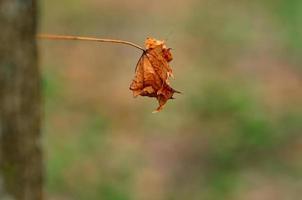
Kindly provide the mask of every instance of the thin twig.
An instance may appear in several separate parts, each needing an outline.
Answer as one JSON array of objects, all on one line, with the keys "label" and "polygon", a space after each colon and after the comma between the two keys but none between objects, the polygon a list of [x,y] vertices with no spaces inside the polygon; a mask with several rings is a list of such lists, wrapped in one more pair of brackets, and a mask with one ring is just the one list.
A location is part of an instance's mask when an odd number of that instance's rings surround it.
[{"label": "thin twig", "polygon": [[102,42],[106,42],[122,44],[129,45],[139,49],[143,51],[145,51],[143,48],[138,45],[131,42],[122,40],[108,39],[99,38],[87,37],[78,36],[62,35],[44,34],[39,34],[38,33],[37,38],[44,39],[61,40],[74,40],[89,41]]}]

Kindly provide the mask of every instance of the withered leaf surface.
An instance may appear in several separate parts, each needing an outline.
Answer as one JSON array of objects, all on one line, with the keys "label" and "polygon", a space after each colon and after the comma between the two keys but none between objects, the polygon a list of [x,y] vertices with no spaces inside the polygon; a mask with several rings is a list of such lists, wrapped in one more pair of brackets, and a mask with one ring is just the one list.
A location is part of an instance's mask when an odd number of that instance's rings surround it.
[{"label": "withered leaf surface", "polygon": [[135,73],[135,77],[130,86],[130,90],[132,90],[134,97],[141,96],[156,97],[159,103],[159,107],[153,112],[156,112],[162,110],[165,104],[169,99],[173,99],[173,93],[180,93],[175,90],[170,86],[168,81],[169,77],[173,77],[172,70],[168,63],[173,59],[169,47],[168,49],[163,41],[157,40],[153,38],[147,38],[145,42],[146,48],[139,60],[136,67]]}]

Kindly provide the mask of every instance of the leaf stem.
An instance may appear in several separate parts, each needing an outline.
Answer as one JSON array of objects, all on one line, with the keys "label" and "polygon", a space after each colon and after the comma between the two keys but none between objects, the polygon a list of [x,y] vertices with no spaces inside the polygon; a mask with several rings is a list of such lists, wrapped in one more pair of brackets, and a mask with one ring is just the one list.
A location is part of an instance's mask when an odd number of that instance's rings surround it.
[{"label": "leaf stem", "polygon": [[45,34],[39,34],[38,33],[37,38],[42,39],[62,40],[77,40],[86,41],[103,42],[115,43],[129,45],[138,49],[145,51],[145,49],[144,49],[138,45],[134,43],[128,41],[112,39],[105,39],[101,38],[85,37],[79,36],[63,35]]}]

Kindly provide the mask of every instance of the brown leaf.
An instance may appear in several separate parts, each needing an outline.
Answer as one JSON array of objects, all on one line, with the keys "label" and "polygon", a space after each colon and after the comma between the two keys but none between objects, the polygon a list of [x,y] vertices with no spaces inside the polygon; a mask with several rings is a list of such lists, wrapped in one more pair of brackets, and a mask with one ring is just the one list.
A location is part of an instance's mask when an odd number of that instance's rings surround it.
[{"label": "brown leaf", "polygon": [[159,103],[159,107],[153,112],[157,112],[163,109],[163,107],[168,100],[173,98],[173,93],[181,93],[171,88],[168,81],[169,77],[173,77],[172,70],[168,63],[173,59],[170,49],[166,47],[164,41],[157,40],[153,38],[147,38],[145,42],[146,48],[139,60],[136,67],[135,73],[135,77],[130,86],[130,90],[132,90],[134,97],[141,96],[156,97]]}]

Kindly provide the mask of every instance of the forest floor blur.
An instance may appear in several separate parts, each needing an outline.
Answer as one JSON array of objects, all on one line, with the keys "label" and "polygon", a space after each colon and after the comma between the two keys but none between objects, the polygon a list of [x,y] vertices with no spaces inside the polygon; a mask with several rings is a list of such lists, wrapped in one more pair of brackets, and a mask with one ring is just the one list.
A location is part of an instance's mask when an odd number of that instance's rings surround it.
[{"label": "forest floor blur", "polygon": [[177,99],[168,102],[164,110],[156,115],[151,113],[157,105],[156,100],[142,97],[134,99],[128,87],[134,75],[134,69],[141,52],[131,47],[109,44],[69,41],[41,41],[39,45],[45,103],[44,137],[46,160],[46,189],[49,200],[93,199],[114,200],[202,200],[228,199],[233,200],[285,200],[300,199],[302,194],[302,56],[301,0],[260,1],[194,0],[156,1],[64,0],[41,1],[40,32],[47,33],[80,35],[129,40],[142,45],[147,36],[167,40],[168,46],[172,48],[174,59],[171,64],[176,78],[170,81],[173,87],[183,92]]}]

